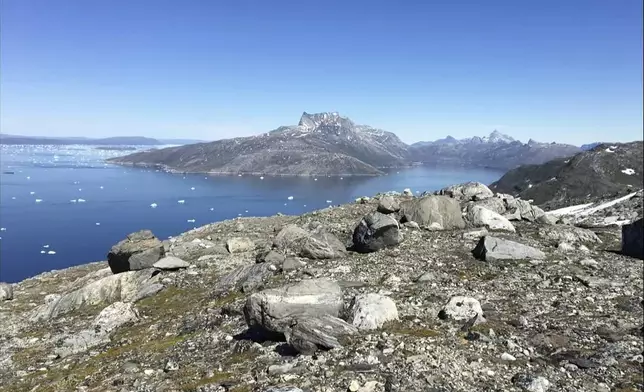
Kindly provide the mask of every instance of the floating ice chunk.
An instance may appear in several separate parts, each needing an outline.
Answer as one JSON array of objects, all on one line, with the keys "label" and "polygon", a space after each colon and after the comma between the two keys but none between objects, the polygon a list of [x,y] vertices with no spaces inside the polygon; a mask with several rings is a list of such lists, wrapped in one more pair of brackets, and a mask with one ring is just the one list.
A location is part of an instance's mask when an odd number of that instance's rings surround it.
[{"label": "floating ice chunk", "polygon": [[238,174],[238,177],[241,177],[242,175],[243,174]]},{"label": "floating ice chunk", "polygon": [[35,202],[38,203],[42,202],[42,199],[36,199]]},{"label": "floating ice chunk", "polygon": [[0,227],[0,231],[4,231],[8,230],[4,227],[2,227],[1,229]]},{"label": "floating ice chunk", "polygon": [[185,204],[185,200],[178,200],[178,203],[181,204]]},{"label": "floating ice chunk", "polygon": [[305,207],[308,205],[305,205],[307,204],[303,205]]},{"label": "floating ice chunk", "polygon": [[29,180],[30,180],[30,176],[27,176],[26,179]]},{"label": "floating ice chunk", "polygon": [[50,255],[54,255],[57,253],[55,251],[51,251],[51,250],[46,253]]},{"label": "floating ice chunk", "polygon": [[295,199],[294,198],[293,196],[290,196],[286,199],[291,200]]},{"label": "floating ice chunk", "polygon": [[50,245],[46,244],[48,245],[44,245],[43,248],[49,248]]},{"label": "floating ice chunk", "polygon": [[241,212],[240,214],[239,212],[238,216],[242,216]]},{"label": "floating ice chunk", "polygon": [[79,202],[77,203],[83,203],[87,201],[84,199],[79,198],[77,201]]},{"label": "floating ice chunk", "polygon": [[101,225],[100,222],[98,222],[94,225],[99,226]]},{"label": "floating ice chunk", "polygon": [[75,199],[70,200],[71,203],[77,203],[77,200]]},{"label": "floating ice chunk", "polygon": [[210,211],[214,211],[214,208],[210,208]]},{"label": "floating ice chunk", "polygon": [[528,188],[532,188],[533,186],[533,184],[528,184]]},{"label": "floating ice chunk", "polygon": [[635,174],[635,173],[634,169],[628,168],[621,170],[621,172],[627,175],[631,175]]},{"label": "floating ice chunk", "polygon": [[265,178],[262,176],[260,176],[260,180],[263,180]]},{"label": "floating ice chunk", "polygon": [[79,188],[78,191],[82,191],[82,188]]},{"label": "floating ice chunk", "polygon": [[151,204],[150,205],[151,208],[156,208],[158,206],[157,203],[153,203]]},{"label": "floating ice chunk", "polygon": [[195,187],[191,187],[191,190],[194,191],[195,189]]},{"label": "floating ice chunk", "polygon": [[16,200],[16,199],[15,195],[13,198],[12,196],[12,200]]},{"label": "floating ice chunk", "polygon": [[343,177],[340,177],[340,180],[343,180]]},{"label": "floating ice chunk", "polygon": [[43,250],[40,251],[41,254],[45,254],[47,252]]},{"label": "floating ice chunk", "polygon": [[104,187],[102,186],[98,187],[101,189],[104,189]]},{"label": "floating ice chunk", "polygon": [[314,181],[318,181],[318,179],[316,178],[314,178]]},{"label": "floating ice chunk", "polygon": [[195,223],[196,220],[194,219],[188,219],[187,222],[190,223]]},{"label": "floating ice chunk", "polygon": [[250,211],[246,210],[245,209],[245,213],[248,213]]},{"label": "floating ice chunk", "polygon": [[34,195],[35,193],[36,192],[32,191],[31,190],[30,195]]},{"label": "floating ice chunk", "polygon": [[326,200],[326,203],[330,203],[328,204],[332,203],[332,200]]}]

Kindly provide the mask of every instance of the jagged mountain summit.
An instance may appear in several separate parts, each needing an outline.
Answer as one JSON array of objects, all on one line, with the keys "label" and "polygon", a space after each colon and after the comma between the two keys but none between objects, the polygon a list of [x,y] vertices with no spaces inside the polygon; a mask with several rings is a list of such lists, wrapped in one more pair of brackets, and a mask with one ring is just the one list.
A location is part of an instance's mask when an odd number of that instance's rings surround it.
[{"label": "jagged mountain summit", "polygon": [[383,173],[380,169],[390,167],[400,167],[409,164],[407,146],[395,134],[363,125],[356,125],[349,119],[334,112],[311,114],[304,112],[296,126],[284,126],[260,135],[227,139],[211,142],[144,152],[113,159],[113,163],[153,166],[159,166],[171,171],[190,172],[202,172],[216,174],[250,173],[280,175],[378,175]]},{"label": "jagged mountain summit", "polygon": [[630,193],[642,188],[644,178],[643,153],[644,146],[642,140],[630,143],[600,144],[590,150],[579,153],[572,157],[555,159],[540,165],[525,165],[510,171],[490,187],[495,191],[507,193],[526,199],[533,199],[536,204],[549,208],[557,208],[573,204],[593,202],[599,197],[614,196]]},{"label": "jagged mountain summit", "polygon": [[448,165],[478,167],[485,167],[502,170],[509,170],[525,164],[540,164],[556,158],[571,156],[581,151],[579,147],[565,144],[551,143],[543,143],[530,139],[528,143],[524,143],[495,130],[488,136],[456,139],[451,136],[433,141],[413,143],[409,148],[410,158],[418,162],[435,165]]}]

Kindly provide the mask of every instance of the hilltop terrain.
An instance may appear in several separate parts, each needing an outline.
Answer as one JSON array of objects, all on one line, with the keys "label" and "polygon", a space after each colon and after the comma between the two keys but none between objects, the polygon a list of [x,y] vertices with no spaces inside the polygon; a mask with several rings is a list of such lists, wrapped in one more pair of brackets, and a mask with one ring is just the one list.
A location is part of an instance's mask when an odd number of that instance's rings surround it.
[{"label": "hilltop terrain", "polygon": [[[101,391],[297,392],[556,391],[623,392],[643,389],[643,289],[642,222],[620,221],[592,230],[572,226],[574,210],[550,214],[524,200],[493,192],[481,183],[465,183],[446,188],[433,195],[414,197],[411,192],[384,194],[302,215],[236,219],[207,225],[161,242],[149,230],[131,234],[106,252],[107,261],[46,273],[13,285],[0,284],[0,389],[8,391]],[[602,217],[621,212],[617,202],[588,213]]]},{"label": "hilltop terrain", "polygon": [[0,134],[0,144],[17,145],[100,145],[107,146],[130,145],[161,145],[162,143],[155,139],[143,137],[132,136],[122,137],[113,137],[97,139],[80,137],[74,138],[37,137],[20,136]]},{"label": "hilltop terrain", "polygon": [[510,194],[526,199],[532,199],[538,205],[548,208],[558,208],[573,204],[587,203],[600,197],[609,198],[627,194],[642,187],[644,180],[643,141],[627,143],[600,144],[591,149],[567,158],[556,159],[540,165],[525,165],[510,171],[490,187],[495,191]]},{"label": "hilltop terrain", "polygon": [[381,175],[384,168],[403,167],[416,163],[509,169],[526,163],[542,163],[557,157],[568,156],[580,151],[578,147],[552,143],[548,144],[531,141],[525,144],[494,131],[489,137],[458,140],[452,138],[442,139],[435,142],[422,142],[407,146],[395,134],[368,126],[356,124],[349,119],[336,113],[309,114],[304,112],[297,126],[283,126],[264,134],[140,153],[112,159],[112,163],[160,167],[170,171],[232,174],[247,173],[282,175]]}]

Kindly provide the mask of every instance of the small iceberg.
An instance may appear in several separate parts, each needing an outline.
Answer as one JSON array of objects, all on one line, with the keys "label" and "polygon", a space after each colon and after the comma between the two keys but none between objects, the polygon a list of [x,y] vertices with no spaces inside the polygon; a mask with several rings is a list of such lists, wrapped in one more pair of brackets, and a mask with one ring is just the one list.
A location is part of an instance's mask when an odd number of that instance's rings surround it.
[{"label": "small iceberg", "polygon": [[104,187],[102,186],[98,187],[101,189],[104,189]]},{"label": "small iceberg", "polygon": [[210,211],[214,211],[214,208],[210,208]]},{"label": "small iceberg", "polygon": [[30,195],[34,195],[35,193],[36,192],[32,191],[31,190]]},{"label": "small iceberg", "polygon": [[181,204],[185,204],[185,200],[178,200],[178,203]]},{"label": "small iceberg", "polygon": [[44,245],[43,248],[49,248],[49,245]]},{"label": "small iceberg", "polygon": [[196,220],[194,219],[188,219],[187,222],[190,223],[195,223]]},{"label": "small iceberg", "polygon": [[151,204],[150,205],[151,208],[156,208],[158,206],[157,203],[153,203]]},{"label": "small iceberg", "polygon": [[0,227],[0,231],[4,231],[8,230],[4,227],[2,227],[1,229]]},{"label": "small iceberg", "polygon": [[30,176],[27,176],[26,179],[29,180],[30,180]]},{"label": "small iceberg", "polygon": [[44,200],[40,199],[36,199],[35,201],[36,203],[40,203]]},{"label": "small iceberg", "polygon": [[51,250],[46,253],[50,255],[54,255],[57,253],[55,251],[51,251]]},{"label": "small iceberg", "polygon": [[75,199],[70,200],[71,203],[77,203],[77,200]]},{"label": "small iceberg", "polygon": [[82,188],[79,188],[78,191],[82,191]]},{"label": "small iceberg", "polygon": [[262,176],[260,176],[260,180],[263,180],[265,178]]},{"label": "small iceberg", "polygon": [[326,204],[327,202],[328,204],[332,203],[332,200],[326,200]]},{"label": "small iceberg", "polygon": [[79,198],[78,200],[77,198],[78,203],[83,203],[87,201],[84,199]]},{"label": "small iceberg", "polygon": [[47,252],[43,250],[40,251],[41,254],[45,254]]},{"label": "small iceberg", "polygon": [[316,178],[314,178],[314,181],[318,181],[318,179]]},{"label": "small iceberg", "polygon": [[191,187],[191,190],[194,191],[195,189],[195,187]]},{"label": "small iceberg", "polygon": [[286,199],[291,200],[295,199],[294,198],[293,196],[290,196]]}]

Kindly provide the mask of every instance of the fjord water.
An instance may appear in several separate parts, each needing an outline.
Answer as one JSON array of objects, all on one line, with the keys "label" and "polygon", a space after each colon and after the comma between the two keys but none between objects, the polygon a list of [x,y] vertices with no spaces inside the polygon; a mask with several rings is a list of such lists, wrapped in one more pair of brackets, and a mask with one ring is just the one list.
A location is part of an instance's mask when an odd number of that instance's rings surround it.
[{"label": "fjord water", "polygon": [[142,229],[151,229],[161,240],[209,223],[242,216],[270,216],[279,212],[293,215],[351,201],[360,196],[372,196],[379,192],[409,188],[415,191],[432,191],[451,184],[468,181],[478,181],[488,184],[502,176],[501,172],[481,169],[417,167],[405,170],[392,171],[385,176],[377,177],[313,178],[303,177],[215,176],[170,174],[151,170],[123,167],[106,164],[105,159],[129,152],[99,150],[91,146],[3,146],[0,151],[0,272],[0,281],[15,282],[42,272],[105,259],[110,247],[130,233]]}]

